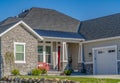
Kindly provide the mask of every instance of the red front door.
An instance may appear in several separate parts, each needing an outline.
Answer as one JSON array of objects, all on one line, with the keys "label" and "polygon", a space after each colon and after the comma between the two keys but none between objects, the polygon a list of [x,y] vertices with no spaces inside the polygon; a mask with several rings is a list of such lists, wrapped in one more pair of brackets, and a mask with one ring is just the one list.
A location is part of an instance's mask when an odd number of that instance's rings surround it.
[{"label": "red front door", "polygon": [[60,54],[61,56],[60,51],[60,46],[58,46],[58,72],[60,69]]}]

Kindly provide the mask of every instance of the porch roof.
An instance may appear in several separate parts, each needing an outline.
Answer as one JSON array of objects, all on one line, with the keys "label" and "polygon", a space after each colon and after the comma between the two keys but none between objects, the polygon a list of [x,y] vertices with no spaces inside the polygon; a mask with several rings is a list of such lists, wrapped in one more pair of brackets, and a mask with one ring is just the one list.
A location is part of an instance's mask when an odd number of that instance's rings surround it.
[{"label": "porch roof", "polygon": [[47,37],[58,38],[62,38],[66,39],[64,38],[69,39],[76,39],[81,40],[79,39],[84,40],[84,38],[82,37],[83,36],[78,33],[68,32],[56,31],[46,30],[34,29],[40,36]]}]

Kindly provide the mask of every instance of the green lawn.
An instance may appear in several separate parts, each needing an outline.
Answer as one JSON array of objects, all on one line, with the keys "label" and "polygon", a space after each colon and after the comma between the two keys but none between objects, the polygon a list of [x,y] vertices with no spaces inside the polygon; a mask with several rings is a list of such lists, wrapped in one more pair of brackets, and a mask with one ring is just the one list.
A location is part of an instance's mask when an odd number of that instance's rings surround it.
[{"label": "green lawn", "polygon": [[77,77],[63,76],[19,76],[22,78],[53,78],[66,79],[77,81],[79,81],[81,83],[120,83],[120,79],[103,79],[93,78],[89,78]]}]

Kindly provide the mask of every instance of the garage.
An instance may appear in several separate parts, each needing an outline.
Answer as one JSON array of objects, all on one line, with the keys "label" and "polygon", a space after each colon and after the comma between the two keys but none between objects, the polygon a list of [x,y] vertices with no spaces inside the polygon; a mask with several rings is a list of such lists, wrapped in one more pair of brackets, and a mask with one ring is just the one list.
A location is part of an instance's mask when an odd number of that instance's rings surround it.
[{"label": "garage", "polygon": [[113,46],[107,46],[103,47],[93,48],[93,74],[106,75],[118,74],[117,73],[117,46],[115,45]]}]

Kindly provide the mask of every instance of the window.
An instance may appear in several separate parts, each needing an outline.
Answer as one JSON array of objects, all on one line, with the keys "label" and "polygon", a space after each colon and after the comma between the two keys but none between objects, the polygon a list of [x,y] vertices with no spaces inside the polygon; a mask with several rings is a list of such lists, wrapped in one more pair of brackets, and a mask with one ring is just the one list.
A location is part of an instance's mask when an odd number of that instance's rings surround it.
[{"label": "window", "polygon": [[51,46],[46,46],[46,61],[47,63],[51,63]]},{"label": "window", "polygon": [[43,62],[43,46],[38,46],[38,62]]},{"label": "window", "polygon": [[25,43],[14,43],[14,51],[15,59],[15,63],[25,63]]},{"label": "window", "polygon": [[46,41],[44,42],[42,43],[44,44],[38,43],[38,62],[44,62],[52,64],[52,42],[48,41]]},{"label": "window", "polygon": [[108,50],[108,53],[112,53],[116,51],[114,49],[112,50]]},{"label": "window", "polygon": [[100,54],[104,53],[104,51],[98,51],[98,54]]}]

